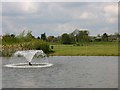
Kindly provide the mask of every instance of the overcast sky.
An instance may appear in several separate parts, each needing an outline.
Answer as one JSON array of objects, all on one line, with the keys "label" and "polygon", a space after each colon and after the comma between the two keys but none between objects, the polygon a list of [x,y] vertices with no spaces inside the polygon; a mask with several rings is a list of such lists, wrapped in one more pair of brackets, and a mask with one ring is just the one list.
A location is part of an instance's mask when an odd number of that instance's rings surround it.
[{"label": "overcast sky", "polygon": [[11,33],[18,34],[24,30],[28,30],[32,31],[33,35],[36,36],[41,36],[39,35],[45,32],[47,35],[52,35],[56,36],[60,35],[64,33],[70,33],[76,29],[86,29],[90,31],[90,35],[94,35],[106,33],[111,34],[115,34],[113,33],[118,32],[118,8],[118,3],[114,3],[110,2],[104,3],[84,2],[85,3],[79,2],[54,2],[56,3],[50,2],[18,2],[3,2],[2,5],[2,32],[3,34],[7,33]]}]

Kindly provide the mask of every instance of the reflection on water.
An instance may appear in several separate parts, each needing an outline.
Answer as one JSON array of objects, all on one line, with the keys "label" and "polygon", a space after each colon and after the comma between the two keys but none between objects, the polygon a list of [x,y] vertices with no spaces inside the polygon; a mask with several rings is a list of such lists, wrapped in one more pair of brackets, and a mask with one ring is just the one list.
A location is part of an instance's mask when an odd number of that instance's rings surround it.
[{"label": "reflection on water", "polygon": [[[45,88],[117,88],[118,86],[118,58],[116,57],[105,57],[99,56],[101,57],[95,56],[97,57],[87,56],[56,56],[52,57],[49,57],[48,60],[43,60],[45,59],[40,60],[38,57],[38,59],[34,59],[33,62],[48,62],[48,61],[53,64],[53,66],[48,68],[44,68],[28,69],[19,69],[3,67],[2,79],[3,88]],[[16,63],[26,63],[26,59],[25,61],[24,58],[20,57],[21,58],[3,58],[3,65],[7,64]]]}]

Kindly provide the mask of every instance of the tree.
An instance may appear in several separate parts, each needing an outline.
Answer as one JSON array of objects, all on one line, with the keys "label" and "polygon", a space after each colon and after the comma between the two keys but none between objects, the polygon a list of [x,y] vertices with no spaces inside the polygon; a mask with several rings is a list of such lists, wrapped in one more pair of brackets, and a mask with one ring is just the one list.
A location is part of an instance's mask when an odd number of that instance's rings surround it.
[{"label": "tree", "polygon": [[115,33],[116,38],[120,40],[120,33]]},{"label": "tree", "polygon": [[62,35],[61,39],[63,44],[71,44],[71,40],[69,35],[66,33],[62,34]]},{"label": "tree", "polygon": [[89,36],[89,31],[85,31],[87,30],[83,31],[79,31],[78,35],[76,35],[77,41],[80,42],[84,42],[89,41],[90,37]]},{"label": "tree", "polygon": [[40,39],[39,35],[37,38],[38,39]]},{"label": "tree", "polygon": [[14,38],[15,38],[15,34],[11,34],[10,36]]},{"label": "tree", "polygon": [[32,31],[28,31],[27,36],[26,34],[26,38],[31,39],[32,38],[36,38],[32,35]]},{"label": "tree", "polygon": [[45,34],[41,34],[41,38],[42,40],[46,40],[46,34],[44,33]]},{"label": "tree", "polygon": [[55,37],[53,36],[49,36],[47,39],[48,42],[54,42]]},{"label": "tree", "polygon": [[105,32],[102,36],[102,40],[104,41],[108,41],[108,34],[106,33]]},{"label": "tree", "polygon": [[59,43],[61,43],[61,36],[56,36],[58,37],[54,37],[54,42]]},{"label": "tree", "polygon": [[70,34],[69,35],[71,42],[71,43],[75,43],[76,41],[76,35],[75,37],[72,33]]},{"label": "tree", "polygon": [[99,33],[97,36],[97,37],[101,37]]}]

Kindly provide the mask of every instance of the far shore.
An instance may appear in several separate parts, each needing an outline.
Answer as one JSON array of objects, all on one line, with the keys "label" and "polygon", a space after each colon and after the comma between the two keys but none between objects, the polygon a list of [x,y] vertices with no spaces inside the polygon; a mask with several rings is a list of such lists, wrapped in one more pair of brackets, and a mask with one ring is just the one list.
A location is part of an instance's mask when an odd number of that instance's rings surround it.
[{"label": "far shore", "polygon": [[[51,44],[50,47],[52,52],[51,52],[46,55],[51,56],[120,56],[120,54],[118,52],[118,43],[116,42],[107,42],[103,43],[93,43],[83,44],[85,45],[81,44],[77,45],[71,44],[72,45],[57,44]],[[5,54],[5,58],[6,56],[8,57],[14,53],[15,50],[13,50],[13,52],[7,52],[9,51],[4,52]],[[9,48],[9,50],[15,49],[13,48]],[[2,53],[1,56],[3,56]]]}]

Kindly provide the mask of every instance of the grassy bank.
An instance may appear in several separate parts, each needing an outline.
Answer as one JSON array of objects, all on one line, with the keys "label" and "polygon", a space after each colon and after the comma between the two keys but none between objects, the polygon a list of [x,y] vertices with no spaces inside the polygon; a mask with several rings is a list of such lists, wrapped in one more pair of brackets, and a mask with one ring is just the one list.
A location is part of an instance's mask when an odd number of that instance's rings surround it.
[{"label": "grassy bank", "polygon": [[53,48],[54,53],[49,54],[55,56],[118,56],[118,43],[116,42],[96,42],[92,43],[80,44],[76,46],[77,45],[51,45],[55,48]]},{"label": "grassy bank", "polygon": [[14,44],[4,45],[0,46],[2,47],[1,51],[2,49],[2,53],[1,56],[11,56],[15,51],[22,50],[34,50],[41,49],[46,53],[47,53],[51,56],[118,56],[118,43],[116,42],[99,42],[85,43],[81,43],[68,45],[58,44],[54,44],[50,45],[50,48],[52,46],[53,46],[53,50],[52,48],[53,53],[48,53],[51,52],[51,49],[49,48],[49,44],[45,43],[47,42],[38,41],[34,40],[34,41],[24,43],[20,44],[21,43]]}]

